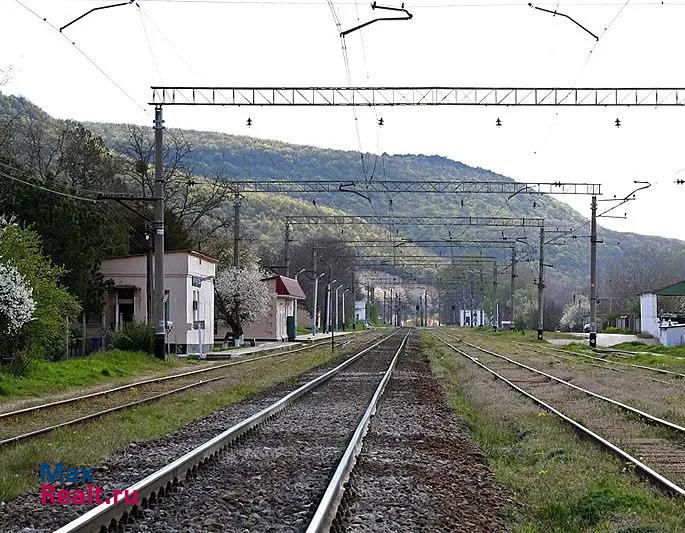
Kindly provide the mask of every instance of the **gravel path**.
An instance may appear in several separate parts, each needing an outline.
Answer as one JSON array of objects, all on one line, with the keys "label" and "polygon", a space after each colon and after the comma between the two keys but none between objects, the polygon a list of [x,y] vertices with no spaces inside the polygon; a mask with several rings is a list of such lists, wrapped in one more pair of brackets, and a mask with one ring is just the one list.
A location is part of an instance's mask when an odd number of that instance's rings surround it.
[{"label": "gravel path", "polygon": [[421,351],[420,339],[412,337],[408,348],[400,359],[374,417],[346,492],[335,526],[337,531],[371,532],[430,531],[469,532],[506,530],[504,516],[505,508],[514,503],[504,489],[496,484],[477,445],[466,436],[467,429],[457,420],[444,399],[442,388],[431,372],[426,356]]},{"label": "gravel path", "polygon": [[[143,443],[133,443],[119,451],[108,460],[95,466],[94,480],[110,495],[114,489],[121,489],[131,485],[228,428],[273,403],[288,393],[340,363],[340,358],[329,362],[302,375],[297,379],[274,387],[238,404],[219,410],[204,418],[192,422],[178,431],[159,439]],[[0,532],[44,532],[51,531],[83,514],[91,506],[42,506],[40,502],[40,492],[36,490],[9,502],[0,502]],[[369,336],[353,340],[355,348],[372,342]]]},{"label": "gravel path", "polygon": [[244,442],[199,473],[196,479],[186,481],[179,490],[160,500],[156,508],[143,511],[143,517],[126,527],[124,531],[222,531],[273,532],[300,531],[306,527],[357,424],[404,335],[400,333],[363,356],[330,380],[294,403],[287,411],[268,423]]}]

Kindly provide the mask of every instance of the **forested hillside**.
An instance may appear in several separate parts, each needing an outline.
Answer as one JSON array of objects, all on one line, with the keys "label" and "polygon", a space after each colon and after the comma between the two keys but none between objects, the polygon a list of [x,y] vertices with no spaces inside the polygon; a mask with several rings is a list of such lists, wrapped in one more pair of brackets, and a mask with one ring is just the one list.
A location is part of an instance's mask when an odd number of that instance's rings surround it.
[{"label": "forested hillside", "polygon": [[[511,178],[439,156],[406,154],[394,155],[364,154],[363,163],[358,152],[324,149],[219,133],[171,129],[167,138],[184,139],[190,149],[186,155],[186,163],[197,176],[221,180],[244,179],[333,179],[362,181],[368,179],[417,180],[430,179],[479,180],[503,181]],[[243,202],[243,222],[246,239],[280,250],[283,240],[283,217],[288,214],[318,214],[327,213],[428,215],[435,214],[486,216],[538,217],[545,219],[546,228],[575,228],[588,221],[566,204],[554,198],[520,194],[510,199],[499,195],[371,195],[371,203],[357,194],[294,195],[290,198],[277,195],[249,195]],[[656,257],[667,259],[674,269],[668,277],[685,277],[685,242],[599,229],[604,242],[598,251],[601,272],[616,272],[629,257],[632,265],[651,265]],[[577,239],[558,239],[566,245],[548,247],[547,260],[554,267],[547,272],[551,292],[585,290],[589,271],[588,226],[577,232]],[[501,237],[501,231],[455,228],[450,232],[435,227],[359,228],[348,227],[330,228],[320,227],[299,228],[301,239],[316,232],[370,238],[391,231],[396,235],[419,239],[452,237],[456,239]],[[130,128],[120,124],[87,123],[86,127],[116,152],[127,154],[130,142]],[[6,115],[19,108],[37,120],[57,122],[27,100],[2,96],[0,109]],[[231,203],[228,199],[218,210],[224,212],[220,219],[230,220]],[[512,238],[523,235],[520,231],[508,230],[505,236]],[[505,252],[483,251],[505,259]],[[531,233],[528,242],[537,246],[537,238]]]},{"label": "forested hillside", "polygon": [[[174,131],[183,136],[193,148],[189,155],[194,171],[203,176],[225,179],[343,179],[347,180],[380,179],[405,180],[439,179],[503,181],[511,178],[442,157],[410,154],[378,156],[364,153],[364,171],[358,152],[324,149],[212,132]],[[466,196],[429,194],[421,195],[388,195],[372,197],[373,205],[355,194],[304,195],[301,203],[291,205],[296,211],[312,204],[331,206],[350,213],[403,214],[420,214],[481,215],[544,218],[548,227],[575,228],[588,221],[565,203],[554,198],[521,194],[511,199],[498,195],[470,195]],[[683,267],[673,276],[685,276],[685,242],[600,229],[600,234],[605,244],[600,246],[599,257],[600,266],[605,270],[619,265],[625,256],[631,257],[636,264],[647,263],[660,254],[667,254]],[[550,283],[562,284],[568,290],[586,287],[589,270],[589,245],[586,228],[577,232],[578,239],[560,239],[566,246],[550,246],[547,255],[554,267],[549,274]],[[92,123],[87,126],[102,136],[109,146],[118,150],[125,137],[125,127],[121,125]],[[259,216],[269,203],[283,201],[278,199],[259,199],[246,202],[254,202],[255,221],[259,226],[259,235],[280,235],[271,221]],[[415,238],[448,237],[436,234],[436,227],[414,227],[408,230],[399,227],[395,230]],[[481,238],[488,232],[458,229],[453,238]]]}]

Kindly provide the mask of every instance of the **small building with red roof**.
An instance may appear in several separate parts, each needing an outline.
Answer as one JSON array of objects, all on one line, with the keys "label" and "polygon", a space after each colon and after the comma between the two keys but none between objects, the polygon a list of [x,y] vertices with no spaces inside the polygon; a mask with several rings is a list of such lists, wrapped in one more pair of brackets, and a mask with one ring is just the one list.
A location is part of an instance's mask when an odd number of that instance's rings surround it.
[{"label": "small building with red roof", "polygon": [[271,296],[268,311],[264,318],[244,329],[244,338],[268,341],[288,341],[288,321],[292,323],[291,328],[295,328],[295,308],[298,301],[305,299],[305,294],[297,280],[281,275],[275,275],[261,280],[269,287]]}]

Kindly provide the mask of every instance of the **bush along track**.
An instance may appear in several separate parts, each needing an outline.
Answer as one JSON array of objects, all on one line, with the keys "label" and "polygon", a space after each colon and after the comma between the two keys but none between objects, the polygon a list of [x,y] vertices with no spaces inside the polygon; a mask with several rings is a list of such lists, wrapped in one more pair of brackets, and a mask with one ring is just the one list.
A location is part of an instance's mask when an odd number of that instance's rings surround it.
[{"label": "bush along track", "polygon": [[523,508],[511,510],[510,528],[523,532],[574,531],[685,531],[685,504],[682,499],[671,497],[633,474],[631,465],[620,462],[613,456],[581,438],[566,425],[474,364],[458,354],[431,335],[424,334],[424,338],[433,369],[443,383],[452,407],[464,417],[475,438],[486,451],[490,465],[498,480],[510,488],[523,504]]}]

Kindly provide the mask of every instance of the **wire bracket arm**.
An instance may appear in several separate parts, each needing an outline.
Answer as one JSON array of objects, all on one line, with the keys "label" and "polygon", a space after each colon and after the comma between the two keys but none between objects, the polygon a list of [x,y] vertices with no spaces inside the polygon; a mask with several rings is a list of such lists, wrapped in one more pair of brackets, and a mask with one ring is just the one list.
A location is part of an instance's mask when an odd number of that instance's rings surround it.
[{"label": "wire bracket arm", "polygon": [[373,10],[378,9],[404,13],[404,16],[386,17],[379,17],[368,21],[347,30],[341,32],[339,36],[343,37],[355,31],[370,25],[376,22],[381,21],[404,20],[411,20],[414,16],[405,8],[403,3],[401,8],[378,5],[375,1],[370,5]]}]

